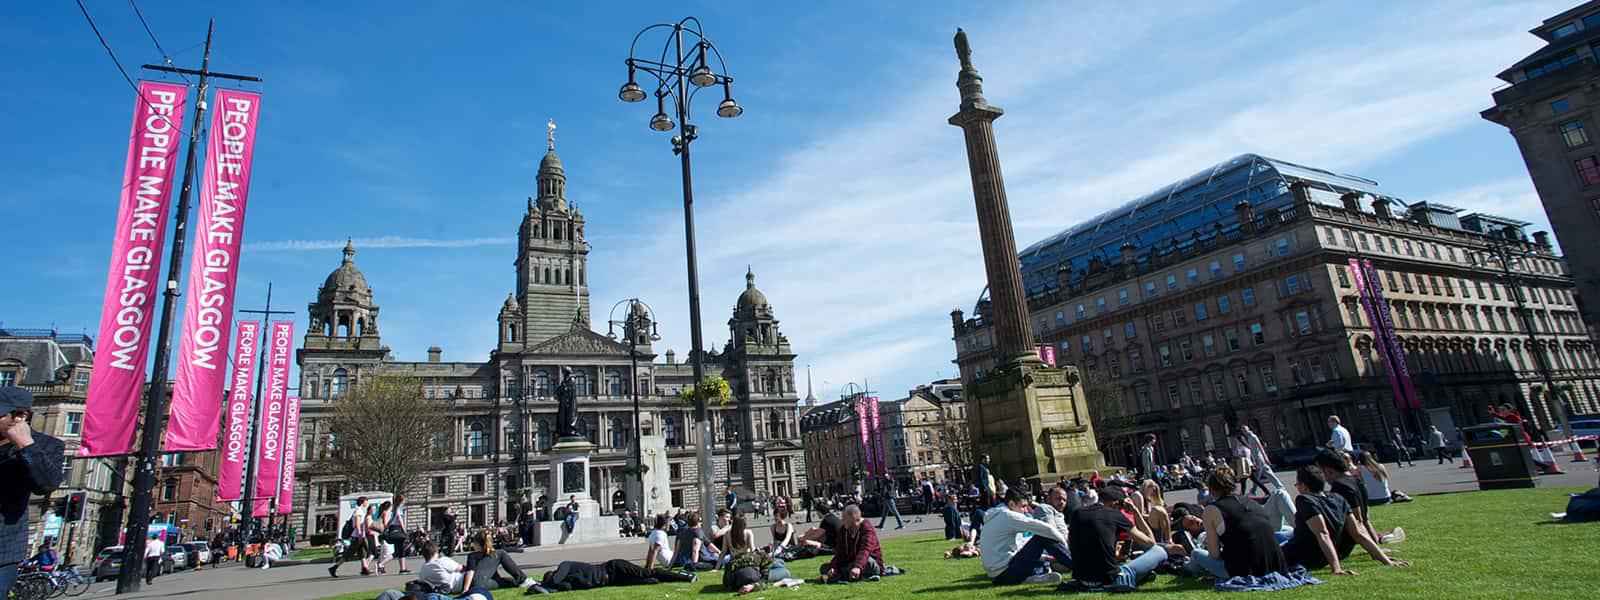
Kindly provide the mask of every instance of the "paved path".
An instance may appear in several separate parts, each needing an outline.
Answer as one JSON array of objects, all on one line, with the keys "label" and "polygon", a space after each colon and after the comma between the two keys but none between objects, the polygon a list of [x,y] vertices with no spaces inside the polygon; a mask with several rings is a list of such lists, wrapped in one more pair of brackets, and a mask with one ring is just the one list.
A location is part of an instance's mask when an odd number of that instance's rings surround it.
[{"label": "paved path", "polygon": [[[263,570],[234,566],[186,572],[158,578],[154,585],[126,598],[226,598],[230,600],[299,600],[360,591],[400,588],[415,575],[398,575],[398,564],[391,562],[389,575],[368,577],[354,575],[360,568],[356,565],[345,565],[344,572],[353,574],[330,580],[326,564],[297,565]],[[534,577],[563,560],[600,561],[619,557],[642,560],[645,549],[642,537],[600,544],[530,548],[525,552],[513,554],[517,562]],[[1418,462],[1416,468],[1395,469],[1389,464],[1395,487],[1411,495],[1467,491],[1477,489],[1471,470],[1436,464],[1431,461]],[[1593,466],[1562,463],[1567,475],[1539,477],[1539,487],[1593,487],[1598,477]],[[924,517],[908,515],[905,529],[894,529],[892,522],[883,537],[896,537],[942,531],[942,521],[936,516]],[[98,583],[85,598],[112,596],[114,583]],[[1168,501],[1193,500],[1194,493],[1190,491],[1172,494]],[[769,536],[764,522],[757,530],[758,543],[765,544]],[[1294,472],[1280,472],[1279,477],[1287,484],[1292,485]],[[412,560],[413,570],[419,564]]]}]

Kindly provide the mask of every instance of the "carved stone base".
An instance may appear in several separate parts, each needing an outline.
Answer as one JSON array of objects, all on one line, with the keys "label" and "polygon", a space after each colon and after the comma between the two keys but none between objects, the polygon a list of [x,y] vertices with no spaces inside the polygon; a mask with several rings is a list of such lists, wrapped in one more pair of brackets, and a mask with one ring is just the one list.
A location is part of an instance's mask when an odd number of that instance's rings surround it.
[{"label": "carved stone base", "polygon": [[577,523],[571,531],[566,531],[562,520],[541,522],[538,529],[537,542],[540,546],[564,543],[584,543],[614,540],[618,529],[618,519],[615,515],[601,516],[601,506],[589,495],[590,481],[589,460],[595,446],[582,438],[561,438],[550,452],[550,480],[548,488],[552,509],[566,505],[575,496],[579,506]]},{"label": "carved stone base", "polygon": [[1037,482],[1053,483],[1063,476],[1070,477],[1089,471],[1099,472],[1107,467],[1097,447],[1076,368],[1051,368],[1035,358],[1016,361],[974,383],[972,396],[968,399],[969,421],[975,454],[991,454],[991,471],[1010,485],[1021,476]]}]

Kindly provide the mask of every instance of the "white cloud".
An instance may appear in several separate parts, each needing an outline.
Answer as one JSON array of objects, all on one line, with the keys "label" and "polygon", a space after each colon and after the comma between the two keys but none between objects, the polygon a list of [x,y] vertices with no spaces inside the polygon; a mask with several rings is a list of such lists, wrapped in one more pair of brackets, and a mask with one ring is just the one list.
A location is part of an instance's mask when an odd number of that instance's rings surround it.
[{"label": "white cloud", "polygon": [[244,249],[250,251],[293,251],[341,249],[349,242],[359,249],[386,248],[461,248],[515,244],[516,239],[508,236],[465,238],[455,239],[432,239],[398,236],[383,236],[372,238],[354,238],[350,240],[286,240],[244,243]]}]

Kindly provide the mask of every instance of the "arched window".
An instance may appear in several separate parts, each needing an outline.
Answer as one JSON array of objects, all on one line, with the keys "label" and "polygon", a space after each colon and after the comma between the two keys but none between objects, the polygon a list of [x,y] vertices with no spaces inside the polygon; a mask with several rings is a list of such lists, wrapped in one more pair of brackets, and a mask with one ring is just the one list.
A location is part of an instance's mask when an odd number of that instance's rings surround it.
[{"label": "arched window", "polygon": [[611,447],[619,449],[628,448],[630,435],[621,418],[614,417],[610,419],[611,439]]},{"label": "arched window", "polygon": [[544,276],[541,282],[548,284],[553,283],[552,278],[552,270],[547,266],[544,270]]},{"label": "arched window", "polygon": [[740,429],[737,417],[731,414],[726,416],[722,419],[723,441],[726,443],[735,443],[739,441]]},{"label": "arched window", "polygon": [[594,416],[581,416],[577,421],[577,433],[588,440],[592,444],[596,443],[597,423],[593,422]]},{"label": "arched window", "polygon": [[1203,450],[1210,451],[1216,448],[1215,447],[1212,431],[1209,424],[1202,424],[1201,427]]},{"label": "arched window", "polygon": [[544,451],[552,447],[552,429],[548,420],[540,418],[537,422],[537,450]]},{"label": "arched window", "polygon": [[768,416],[767,427],[768,439],[780,439],[784,438],[783,415],[778,409],[773,409]]},{"label": "arched window", "polygon": [[467,454],[472,457],[480,457],[487,454],[487,438],[484,429],[484,425],[480,422],[475,422],[470,425],[466,437]]},{"label": "arched window", "polygon": [[574,370],[572,379],[576,396],[588,396],[592,395],[592,391],[589,386],[585,372],[581,370]]},{"label": "arched window", "polygon": [[551,396],[551,379],[549,373],[544,370],[540,370],[535,373],[535,392],[537,397],[547,397]]},{"label": "arched window", "polygon": [[330,397],[341,397],[346,394],[348,387],[348,371],[343,368],[338,368],[333,373],[330,393]]},{"label": "arched window", "polygon": [[765,374],[763,385],[763,391],[770,394],[773,393],[778,393],[782,391],[778,386],[778,378],[776,370],[768,369]]},{"label": "arched window", "polygon": [[621,374],[616,371],[608,371],[606,375],[608,394],[612,396],[623,396],[624,392]]}]

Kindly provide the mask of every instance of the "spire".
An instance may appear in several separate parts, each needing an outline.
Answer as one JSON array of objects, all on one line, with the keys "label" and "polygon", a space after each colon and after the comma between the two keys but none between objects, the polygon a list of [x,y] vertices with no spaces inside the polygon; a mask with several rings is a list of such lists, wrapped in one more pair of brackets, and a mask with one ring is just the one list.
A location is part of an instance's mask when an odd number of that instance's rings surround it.
[{"label": "spire", "polygon": [[747,289],[753,289],[755,286],[754,281],[755,277],[753,274],[753,268],[747,264],[747,272],[746,276],[747,284]]},{"label": "spire", "polygon": [[813,392],[813,388],[811,367],[809,364],[807,370],[807,395],[805,399],[805,405],[814,407],[817,403],[817,399]]},{"label": "spire", "polygon": [[347,236],[347,243],[343,250],[343,264],[349,264],[353,263],[353,257],[355,253],[355,250],[353,246],[353,238]]},{"label": "spire", "polygon": [[547,123],[547,137],[548,151],[554,151],[555,133],[557,126],[552,117]]}]

